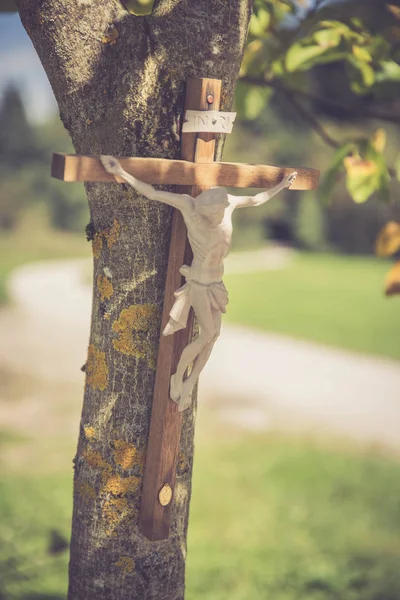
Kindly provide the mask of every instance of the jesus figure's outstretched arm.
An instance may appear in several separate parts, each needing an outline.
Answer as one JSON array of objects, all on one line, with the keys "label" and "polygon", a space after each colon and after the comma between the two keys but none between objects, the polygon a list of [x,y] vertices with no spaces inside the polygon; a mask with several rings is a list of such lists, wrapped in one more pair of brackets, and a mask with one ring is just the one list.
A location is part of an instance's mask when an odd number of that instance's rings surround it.
[{"label": "jesus figure's outstretched arm", "polygon": [[190,208],[192,201],[189,195],[173,193],[157,190],[151,185],[139,180],[125,171],[117,159],[112,156],[99,156],[103,166],[107,172],[121,178],[134,188],[138,192],[149,199],[165,203],[182,211],[186,208]]},{"label": "jesus figure's outstretched arm", "polygon": [[252,207],[262,205],[278,193],[284,189],[289,188],[296,178],[298,172],[294,172],[289,175],[283,178],[281,182],[272,188],[259,193],[253,196],[229,196],[236,208],[247,207]]}]

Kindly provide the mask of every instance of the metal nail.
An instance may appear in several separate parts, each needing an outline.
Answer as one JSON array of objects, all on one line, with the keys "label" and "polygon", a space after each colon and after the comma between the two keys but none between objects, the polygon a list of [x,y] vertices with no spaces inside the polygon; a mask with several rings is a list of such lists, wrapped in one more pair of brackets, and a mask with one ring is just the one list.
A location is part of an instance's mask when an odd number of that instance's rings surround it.
[{"label": "metal nail", "polygon": [[172,496],[172,490],[169,484],[165,483],[159,492],[159,501],[162,506],[166,506],[171,502]]}]

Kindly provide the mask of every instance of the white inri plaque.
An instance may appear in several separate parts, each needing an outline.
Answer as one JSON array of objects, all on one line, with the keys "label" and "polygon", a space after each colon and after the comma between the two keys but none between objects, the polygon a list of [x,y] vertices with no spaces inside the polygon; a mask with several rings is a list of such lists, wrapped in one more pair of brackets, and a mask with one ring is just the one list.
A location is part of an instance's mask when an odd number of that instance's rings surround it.
[{"label": "white inri plaque", "polygon": [[196,110],[186,110],[182,130],[183,133],[196,132],[230,133],[231,133],[236,115],[234,112],[227,112]]}]

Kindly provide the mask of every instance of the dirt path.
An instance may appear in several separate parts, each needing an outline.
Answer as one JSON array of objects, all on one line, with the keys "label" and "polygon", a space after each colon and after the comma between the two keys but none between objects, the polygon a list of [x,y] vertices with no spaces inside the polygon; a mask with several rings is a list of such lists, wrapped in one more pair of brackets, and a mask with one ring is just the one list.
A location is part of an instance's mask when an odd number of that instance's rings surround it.
[{"label": "dirt path", "polygon": [[[200,414],[205,410],[226,422],[252,429],[309,430],[323,434],[327,432],[357,440],[400,448],[400,362],[367,357],[277,335],[269,335],[239,327],[225,326],[201,379],[199,396]],[[0,371],[7,373],[24,373],[24,377],[45,380],[56,390],[78,395],[70,407],[75,429],[79,414],[83,377],[80,368],[85,361],[91,305],[91,290],[86,280],[87,264],[83,261],[59,261],[38,263],[22,267],[15,271],[9,282],[13,306],[0,311]],[[42,406],[29,400],[29,394],[25,400],[25,419],[40,421],[48,410],[48,399]],[[4,412],[6,424],[13,425],[16,419],[14,407],[8,403]]]}]

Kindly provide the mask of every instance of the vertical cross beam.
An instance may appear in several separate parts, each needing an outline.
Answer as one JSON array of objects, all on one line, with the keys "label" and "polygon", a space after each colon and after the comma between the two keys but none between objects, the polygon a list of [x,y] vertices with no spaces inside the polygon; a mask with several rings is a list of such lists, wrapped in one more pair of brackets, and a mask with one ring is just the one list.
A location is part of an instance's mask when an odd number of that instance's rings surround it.
[{"label": "vertical cross beam", "polygon": [[[151,540],[160,540],[168,537],[172,510],[182,417],[177,405],[169,396],[170,375],[175,372],[182,351],[189,342],[192,334],[193,316],[189,321],[187,328],[167,337],[160,336],[154,393],[142,493],[139,523],[140,532]],[[173,293],[184,283],[178,269],[184,264],[191,264],[191,250],[187,240],[187,232],[181,213],[175,209],[172,224],[169,259],[166,280],[161,332],[167,323],[174,298]],[[221,80],[199,78],[192,78],[187,81],[185,110],[219,110],[221,86]],[[181,144],[181,159],[194,162],[214,162],[216,133],[182,133]],[[179,188],[179,192],[197,196],[204,188],[194,186],[185,189]]]}]

